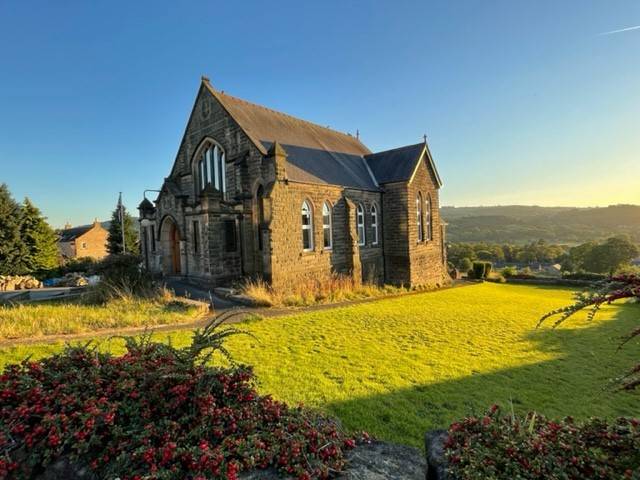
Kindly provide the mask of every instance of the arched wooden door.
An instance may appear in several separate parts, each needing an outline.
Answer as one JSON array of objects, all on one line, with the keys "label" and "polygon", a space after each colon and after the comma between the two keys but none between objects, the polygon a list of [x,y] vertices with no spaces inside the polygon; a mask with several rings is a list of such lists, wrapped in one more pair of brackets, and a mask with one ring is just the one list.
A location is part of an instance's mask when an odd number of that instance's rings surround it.
[{"label": "arched wooden door", "polygon": [[172,221],[170,228],[171,253],[172,267],[172,273],[177,274],[181,274],[180,248],[180,238],[178,230],[175,224]]}]

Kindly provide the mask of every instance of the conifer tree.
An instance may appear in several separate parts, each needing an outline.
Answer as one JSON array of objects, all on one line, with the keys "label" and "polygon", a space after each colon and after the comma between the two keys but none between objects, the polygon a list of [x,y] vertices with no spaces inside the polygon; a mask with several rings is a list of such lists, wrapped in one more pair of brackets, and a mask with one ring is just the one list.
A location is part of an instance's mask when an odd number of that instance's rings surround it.
[{"label": "conifer tree", "polygon": [[55,232],[46,221],[38,208],[27,198],[23,202],[22,208],[21,229],[20,227],[22,241],[25,243],[27,250],[22,263],[26,272],[33,273],[51,270],[57,267],[59,262],[59,257],[57,239]]},{"label": "conifer tree", "polygon": [[[107,241],[107,249],[110,254],[123,254],[122,241],[122,225],[120,215],[120,202],[112,214]],[[139,254],[139,249],[138,233],[135,230],[133,217],[127,212],[126,207],[122,206],[122,212],[124,216],[124,223],[125,239],[126,253]]]},{"label": "conifer tree", "polygon": [[0,184],[0,275],[9,275],[25,273],[25,268],[23,261],[27,250],[26,246],[21,237],[20,227],[21,221],[21,210],[19,205],[12,197],[6,184]]}]

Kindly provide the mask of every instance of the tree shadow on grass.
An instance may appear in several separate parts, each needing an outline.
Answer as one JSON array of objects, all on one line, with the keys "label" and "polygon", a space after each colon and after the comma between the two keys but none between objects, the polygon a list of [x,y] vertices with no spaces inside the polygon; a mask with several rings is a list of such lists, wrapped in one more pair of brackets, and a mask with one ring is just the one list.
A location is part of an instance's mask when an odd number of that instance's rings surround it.
[{"label": "tree shadow on grass", "polygon": [[589,323],[582,319],[569,319],[571,328],[551,329],[549,324],[527,334],[526,339],[534,342],[538,350],[556,356],[552,360],[511,368],[476,374],[445,382],[426,384],[416,384],[410,388],[392,390],[387,393],[326,404],[324,409],[340,418],[347,429],[367,431],[380,439],[422,447],[424,433],[430,429],[447,427],[451,422],[471,413],[483,413],[494,403],[500,404],[504,409],[518,413],[534,410],[551,417],[562,417],[570,415],[578,419],[592,417],[640,416],[640,392],[615,392],[611,380],[627,371],[637,361],[638,343],[630,343],[619,351],[620,338],[631,331],[640,318],[640,307],[636,305],[622,305],[613,319]]}]

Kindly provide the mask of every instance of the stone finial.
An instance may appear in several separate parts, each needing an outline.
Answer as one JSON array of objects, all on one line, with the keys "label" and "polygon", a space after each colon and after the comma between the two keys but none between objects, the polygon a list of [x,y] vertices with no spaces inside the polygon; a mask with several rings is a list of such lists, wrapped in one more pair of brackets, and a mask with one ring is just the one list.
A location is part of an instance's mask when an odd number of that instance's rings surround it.
[{"label": "stone finial", "polygon": [[207,83],[211,84],[209,77],[204,75],[201,76],[201,81]]}]

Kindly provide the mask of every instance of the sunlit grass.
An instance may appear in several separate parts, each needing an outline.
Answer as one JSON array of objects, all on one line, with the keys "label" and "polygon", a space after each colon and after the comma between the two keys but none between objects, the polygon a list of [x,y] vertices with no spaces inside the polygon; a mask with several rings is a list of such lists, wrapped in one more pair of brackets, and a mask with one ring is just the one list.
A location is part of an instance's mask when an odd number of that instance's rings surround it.
[{"label": "sunlit grass", "polygon": [[[638,354],[638,344],[630,344],[618,352],[619,337],[630,331],[640,316],[640,305],[606,306],[590,324],[580,314],[555,331],[546,326],[536,331],[537,320],[544,313],[571,301],[571,292],[565,289],[484,283],[472,286],[383,300],[341,308],[248,322],[240,326],[257,337],[237,336],[228,341],[228,347],[237,360],[254,366],[263,392],[293,404],[301,402],[339,417],[348,429],[365,429],[383,439],[420,446],[426,429],[445,427],[452,421],[472,411],[482,411],[496,401],[519,412],[534,409],[551,416],[571,415],[578,417],[640,414],[640,395],[636,393],[614,393],[605,389],[609,380],[632,365]],[[41,346],[19,346],[0,350],[0,364],[14,362],[29,354],[37,358],[63,348],[61,344]],[[190,332],[182,331],[170,334],[173,344],[182,345],[189,341]],[[104,340],[99,347],[120,352],[123,344],[118,340]],[[167,334],[157,334],[158,339],[167,338]]]},{"label": "sunlit grass", "polygon": [[78,302],[66,303],[27,304],[12,306],[0,306],[0,339],[4,340],[52,335],[85,333],[106,329],[141,327],[169,324],[177,324],[192,321],[205,312],[203,308],[174,301],[131,299],[110,300],[106,305],[86,305]]}]

